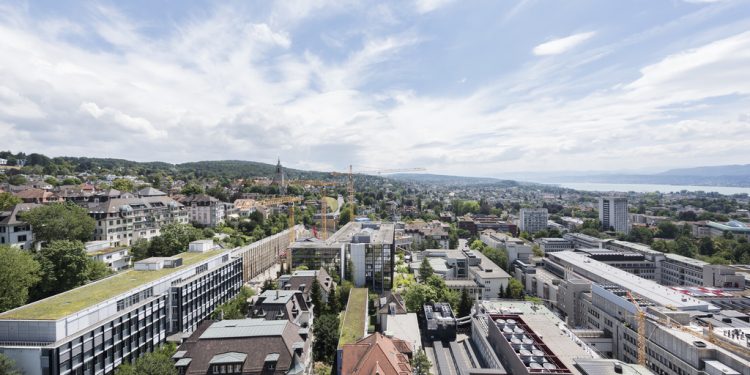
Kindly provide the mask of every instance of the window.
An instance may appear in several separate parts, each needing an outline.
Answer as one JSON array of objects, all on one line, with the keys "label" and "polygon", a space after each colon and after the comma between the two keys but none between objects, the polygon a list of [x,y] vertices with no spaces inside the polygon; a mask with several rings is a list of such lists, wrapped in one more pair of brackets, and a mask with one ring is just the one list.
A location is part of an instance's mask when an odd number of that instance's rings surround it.
[{"label": "window", "polygon": [[18,241],[20,242],[24,242],[27,241],[27,236],[25,235],[19,235],[18,237]]}]

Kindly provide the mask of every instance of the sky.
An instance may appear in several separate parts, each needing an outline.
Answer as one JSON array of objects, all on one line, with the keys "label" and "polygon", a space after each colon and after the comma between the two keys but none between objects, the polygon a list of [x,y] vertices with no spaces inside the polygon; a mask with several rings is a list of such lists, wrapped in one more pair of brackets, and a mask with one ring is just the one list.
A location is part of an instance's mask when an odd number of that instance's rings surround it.
[{"label": "sky", "polygon": [[596,171],[653,172],[680,167],[750,163],[750,1],[651,0],[635,1],[456,1],[446,0],[388,1],[247,1],[225,2],[176,0],[112,1],[50,1],[0,1],[0,149],[53,156],[113,157],[141,161],[179,162],[234,159],[281,163],[292,168],[341,171],[353,164],[355,170],[422,168],[431,173],[497,177],[520,172]]}]

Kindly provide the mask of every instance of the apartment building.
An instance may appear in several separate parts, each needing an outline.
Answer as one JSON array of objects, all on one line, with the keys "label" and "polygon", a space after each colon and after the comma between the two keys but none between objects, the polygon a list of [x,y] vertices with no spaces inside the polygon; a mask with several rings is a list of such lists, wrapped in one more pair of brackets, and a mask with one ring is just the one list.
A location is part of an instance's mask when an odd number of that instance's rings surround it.
[{"label": "apartment building", "polygon": [[15,205],[6,211],[0,211],[0,245],[9,245],[13,247],[17,247],[24,250],[29,250],[33,248],[34,239],[32,229],[30,225],[20,220],[19,215],[30,210],[40,205],[33,203],[23,203]]},{"label": "apartment building", "polygon": [[626,197],[599,197],[599,220],[602,226],[606,230],[612,230],[623,233],[629,233],[630,229],[629,221],[628,202]]},{"label": "apartment building", "polygon": [[180,198],[179,202],[185,206],[189,213],[189,218],[191,222],[204,226],[215,227],[224,221],[225,217],[225,204],[216,198],[205,194],[198,194]]},{"label": "apartment building", "polygon": [[519,226],[520,230],[531,234],[548,229],[547,228],[548,216],[548,212],[546,208],[521,208],[519,216]]},{"label": "apartment building", "polygon": [[163,196],[136,197],[129,194],[118,198],[110,199],[105,202],[87,204],[90,216],[96,220],[96,226],[94,240],[102,240],[117,241],[120,245],[127,246],[140,239],[150,239],[160,234],[160,228],[171,223],[188,223],[188,212],[184,206],[171,198]]},{"label": "apartment building", "polygon": [[14,360],[19,368],[27,375],[111,374],[118,365],[132,361],[163,343],[170,334],[192,332],[218,305],[227,301],[236,295],[242,285],[242,259],[234,257],[227,250],[213,250],[205,252],[188,252],[167,258],[150,258],[136,263],[134,268],[80,287],[0,314],[0,351]]}]

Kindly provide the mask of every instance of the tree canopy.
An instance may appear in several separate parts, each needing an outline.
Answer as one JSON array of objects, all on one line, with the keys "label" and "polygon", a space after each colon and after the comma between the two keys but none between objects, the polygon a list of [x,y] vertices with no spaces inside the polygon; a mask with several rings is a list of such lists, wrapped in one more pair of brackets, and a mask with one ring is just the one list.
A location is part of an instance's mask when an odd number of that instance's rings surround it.
[{"label": "tree canopy", "polygon": [[176,352],[176,346],[170,343],[162,346],[152,353],[148,353],[140,357],[133,363],[127,363],[123,364],[116,369],[115,375],[177,375],[177,371],[174,365],[174,361],[172,357]]},{"label": "tree canopy", "polygon": [[0,312],[6,311],[22,305],[28,301],[29,289],[35,285],[40,279],[40,265],[29,252],[25,251],[5,245],[0,246],[0,265],[0,294]]},{"label": "tree canopy", "polygon": [[54,203],[37,207],[21,214],[21,219],[29,224],[33,229],[36,242],[49,242],[59,240],[75,240],[83,242],[90,240],[94,233],[96,222],[89,215],[88,211],[84,208],[72,203]]},{"label": "tree canopy", "polygon": [[0,211],[7,210],[13,207],[18,204],[22,203],[21,199],[8,192],[0,192]]}]

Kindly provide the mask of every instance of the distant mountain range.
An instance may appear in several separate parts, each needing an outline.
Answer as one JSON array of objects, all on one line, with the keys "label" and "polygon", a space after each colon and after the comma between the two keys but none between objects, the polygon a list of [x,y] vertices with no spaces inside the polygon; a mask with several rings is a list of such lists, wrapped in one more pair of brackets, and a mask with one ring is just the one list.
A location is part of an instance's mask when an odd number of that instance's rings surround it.
[{"label": "distant mountain range", "polygon": [[652,174],[600,174],[578,175],[550,175],[534,179],[539,182],[578,182],[601,183],[646,184],[682,185],[713,186],[750,187],[750,164],[734,165],[714,166],[674,169]]},{"label": "distant mountain range", "polygon": [[518,186],[520,183],[516,181],[485,177],[470,177],[432,174],[412,173],[401,173],[397,174],[392,174],[384,176],[385,177],[401,181],[425,183],[427,184],[446,185],[474,185],[491,184],[495,185],[499,184],[507,186]]}]

